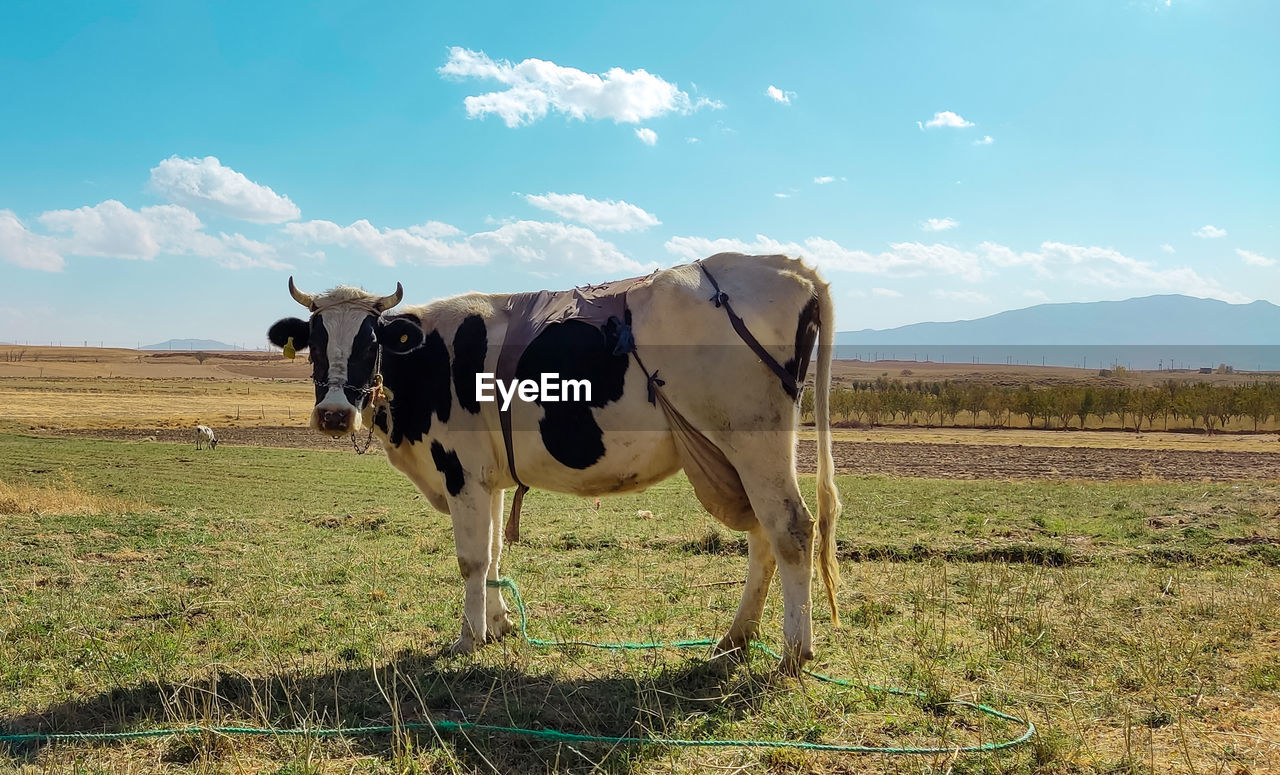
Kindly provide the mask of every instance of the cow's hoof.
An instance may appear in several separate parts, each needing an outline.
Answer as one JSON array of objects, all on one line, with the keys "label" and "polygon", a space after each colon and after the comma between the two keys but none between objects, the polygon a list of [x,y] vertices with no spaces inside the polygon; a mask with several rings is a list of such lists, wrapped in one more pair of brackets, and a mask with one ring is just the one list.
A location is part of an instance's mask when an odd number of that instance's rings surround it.
[{"label": "cow's hoof", "polygon": [[712,659],[723,658],[734,661],[744,661],[749,654],[751,638],[746,636],[726,635],[717,643],[712,652]]},{"label": "cow's hoof", "polygon": [[467,636],[460,637],[453,643],[448,652],[450,656],[455,656],[471,654],[475,652],[479,646],[472,637]]},{"label": "cow's hoof", "polygon": [[490,641],[498,641],[515,629],[515,627],[508,613],[504,612],[499,616],[489,620],[487,638]]},{"label": "cow's hoof", "polygon": [[805,664],[812,660],[814,656],[812,650],[804,650],[786,649],[777,671],[782,675],[793,678],[799,678],[803,674]]}]

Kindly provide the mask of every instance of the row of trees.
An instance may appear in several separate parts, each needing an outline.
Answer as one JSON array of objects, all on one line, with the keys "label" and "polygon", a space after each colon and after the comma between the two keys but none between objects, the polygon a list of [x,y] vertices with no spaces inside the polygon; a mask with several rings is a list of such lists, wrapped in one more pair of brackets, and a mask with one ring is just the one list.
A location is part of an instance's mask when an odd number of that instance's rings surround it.
[{"label": "row of trees", "polygon": [[[905,382],[882,377],[874,381],[833,387],[830,401],[833,419],[867,424],[940,425],[1049,428],[1104,427],[1139,430],[1197,427],[1211,433],[1238,422],[1257,431],[1280,415],[1280,382],[1256,382],[1245,385],[1225,385],[1169,380],[1157,386],[1131,387],[1060,385],[1007,387],[974,382]],[[812,412],[812,394],[805,394],[803,408],[806,413]]]}]

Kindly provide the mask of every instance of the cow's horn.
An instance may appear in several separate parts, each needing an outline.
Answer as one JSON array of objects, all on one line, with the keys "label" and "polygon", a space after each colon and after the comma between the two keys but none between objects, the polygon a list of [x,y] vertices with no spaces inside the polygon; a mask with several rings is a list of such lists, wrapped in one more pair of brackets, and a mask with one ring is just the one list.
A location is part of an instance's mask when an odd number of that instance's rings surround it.
[{"label": "cow's horn", "polygon": [[304,293],[297,289],[294,283],[292,276],[289,276],[289,289],[292,297],[301,305],[310,309],[314,309],[313,304],[313,295]]},{"label": "cow's horn", "polygon": [[375,304],[375,308],[379,311],[384,311],[394,307],[403,299],[403,287],[398,281],[396,290],[393,294],[383,297]]}]

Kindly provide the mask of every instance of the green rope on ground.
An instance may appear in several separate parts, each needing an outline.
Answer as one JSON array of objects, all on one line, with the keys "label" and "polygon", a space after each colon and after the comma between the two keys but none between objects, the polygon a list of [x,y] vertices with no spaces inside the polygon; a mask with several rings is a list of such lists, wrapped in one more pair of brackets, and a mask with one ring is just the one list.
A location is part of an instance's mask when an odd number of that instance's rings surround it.
[{"label": "green rope on ground", "polygon": [[[438,732],[477,732],[529,737],[564,743],[601,743],[611,745],[646,745],[680,747],[728,747],[794,749],[848,753],[904,755],[977,753],[1000,751],[1026,743],[1036,732],[1034,723],[983,704],[954,699],[946,704],[969,709],[1026,728],[1022,734],[1010,740],[965,746],[882,747],[840,744],[742,739],[703,740],[650,737],[624,737],[570,733],[549,729],[532,729],[453,721],[405,723],[392,726],[280,728],[225,726],[190,726],[179,728],[106,733],[30,733],[0,734],[1,743],[100,742],[204,734],[252,736],[306,736],[317,737],[358,736],[433,729]],[[526,607],[515,583],[509,578],[488,581],[486,585],[510,591],[519,615],[519,629],[523,640],[536,647],[557,647],[569,645],[612,650],[643,650],[663,648],[700,648],[714,645],[714,640],[702,639],[657,643],[599,643],[584,641],[553,641],[533,637],[528,634]],[[912,690],[865,685],[871,691],[906,697],[927,698],[924,693]],[[805,669],[804,673],[821,682],[852,688],[859,686],[852,682]],[[754,640],[750,646],[779,660],[780,655],[763,643]]]}]

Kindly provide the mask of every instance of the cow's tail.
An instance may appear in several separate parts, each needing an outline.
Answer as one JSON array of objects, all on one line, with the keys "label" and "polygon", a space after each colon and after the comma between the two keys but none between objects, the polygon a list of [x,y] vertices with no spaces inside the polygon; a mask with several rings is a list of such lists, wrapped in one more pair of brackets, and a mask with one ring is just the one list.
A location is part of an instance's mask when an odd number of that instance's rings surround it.
[{"label": "cow's tail", "polygon": [[834,312],[829,286],[814,271],[814,294],[818,301],[820,317],[814,395],[815,425],[817,441],[817,497],[818,509],[817,530],[819,569],[825,587],[834,627],[840,625],[836,602],[836,590],[840,581],[835,532],[836,524],[842,508],[835,482],[830,422],[831,367],[834,354],[835,323]]}]

